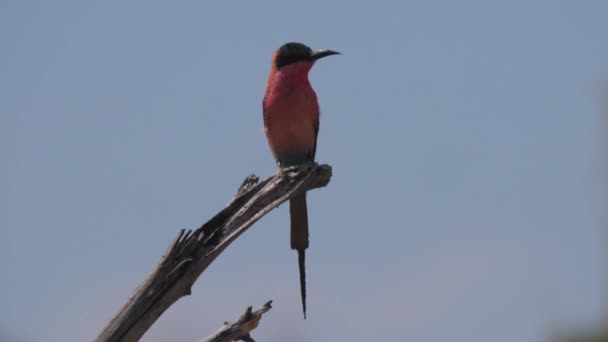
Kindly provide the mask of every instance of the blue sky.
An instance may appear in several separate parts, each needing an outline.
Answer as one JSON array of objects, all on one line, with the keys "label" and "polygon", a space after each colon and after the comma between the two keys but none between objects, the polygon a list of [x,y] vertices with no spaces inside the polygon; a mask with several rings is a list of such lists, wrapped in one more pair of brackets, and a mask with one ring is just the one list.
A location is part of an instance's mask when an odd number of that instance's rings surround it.
[{"label": "blue sky", "polygon": [[262,130],[261,103],[272,52],[286,41],[301,41],[315,48],[332,48],[344,54],[320,61],[309,75],[319,97],[322,113],[317,160],[334,166],[334,177],[329,187],[309,193],[311,245],[308,255],[309,319],[301,319],[296,255],[289,249],[287,208],[275,209],[237,240],[196,283],[192,296],[180,300],[149,331],[144,341],[197,340],[239,315],[245,307],[273,299],[275,304],[254,335],[262,341],[399,340],[428,341],[540,341],[555,328],[571,324],[597,324],[606,287],[601,238],[606,226],[605,139],[604,103],[608,89],[607,3],[601,1],[327,2],[159,2],[4,1],[0,2],[0,210],[0,304],[0,338],[12,341],[91,341],[154,265],[180,228],[195,228],[224,206],[248,172],[266,177],[276,170]]}]

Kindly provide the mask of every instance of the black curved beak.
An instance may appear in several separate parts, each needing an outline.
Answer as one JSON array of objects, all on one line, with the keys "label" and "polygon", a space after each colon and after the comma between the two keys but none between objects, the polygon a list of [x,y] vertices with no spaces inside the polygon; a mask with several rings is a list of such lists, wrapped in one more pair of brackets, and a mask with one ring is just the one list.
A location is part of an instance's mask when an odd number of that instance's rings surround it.
[{"label": "black curved beak", "polygon": [[321,49],[323,50],[317,50],[312,52],[311,55],[311,59],[314,61],[328,56],[340,54],[340,53],[335,51],[326,49]]}]

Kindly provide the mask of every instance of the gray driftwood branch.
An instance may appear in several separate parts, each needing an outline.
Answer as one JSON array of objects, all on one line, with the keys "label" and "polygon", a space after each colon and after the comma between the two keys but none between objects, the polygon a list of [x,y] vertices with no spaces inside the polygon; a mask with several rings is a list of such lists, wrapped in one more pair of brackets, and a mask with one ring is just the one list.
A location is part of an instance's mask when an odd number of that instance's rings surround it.
[{"label": "gray driftwood branch", "polygon": [[270,211],[291,198],[298,193],[325,186],[329,183],[333,171],[329,165],[312,165],[294,168],[288,171],[279,172],[260,182],[256,175],[250,175],[244,180],[237,193],[226,207],[194,232],[182,229],[178,234],[152,272],[133,293],[129,299],[98,336],[96,341],[138,341],[155,321],[174,303],[180,298],[191,294],[191,287],[202,273],[226,247],[258,220]]},{"label": "gray driftwood branch", "polygon": [[248,307],[244,314],[236,321],[232,323],[225,323],[225,325],[214,334],[199,342],[228,342],[241,340],[247,342],[255,342],[249,333],[258,326],[260,320],[263,314],[270,310],[272,301],[269,301],[256,311],[252,311],[252,306]]}]

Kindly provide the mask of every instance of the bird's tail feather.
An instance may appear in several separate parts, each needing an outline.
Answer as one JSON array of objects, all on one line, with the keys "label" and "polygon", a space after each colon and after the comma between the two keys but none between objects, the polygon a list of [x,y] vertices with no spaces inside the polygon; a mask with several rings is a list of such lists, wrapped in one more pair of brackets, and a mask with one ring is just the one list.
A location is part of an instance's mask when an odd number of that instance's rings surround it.
[{"label": "bird's tail feather", "polygon": [[308,248],[309,244],[308,217],[307,212],[306,193],[295,197],[290,200],[291,233],[291,248],[298,251],[298,259],[300,279],[301,294],[304,317],[306,319],[306,290],[305,267],[305,249]]}]

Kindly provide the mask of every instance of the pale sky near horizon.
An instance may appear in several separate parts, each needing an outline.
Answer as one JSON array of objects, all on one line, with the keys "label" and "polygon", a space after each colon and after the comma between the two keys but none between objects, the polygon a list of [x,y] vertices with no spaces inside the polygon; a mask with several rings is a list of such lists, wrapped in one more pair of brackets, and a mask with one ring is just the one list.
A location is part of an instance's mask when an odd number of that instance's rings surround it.
[{"label": "pale sky near horizon", "polygon": [[302,320],[296,256],[289,248],[287,207],[275,209],[235,242],[198,281],[191,296],[180,300],[150,330],[143,341],[196,341],[242,313],[243,308],[273,299],[274,305],[253,335],[258,341],[457,341],[539,342],[558,326],[598,324],[607,287],[601,237],[605,193],[601,110],[608,88],[608,3],[600,1],[480,1],[288,2],[116,1],[105,2],[0,0],[0,251],[0,341],[91,341],[155,264],[180,228],[196,228],[223,207],[247,173],[267,176],[276,170],[262,130],[261,103],[272,52],[286,41],[300,41],[314,48],[331,48],[344,54],[321,60],[310,73],[322,110],[317,160],[335,167],[329,187],[308,193],[312,244],[308,254],[308,320]]}]

